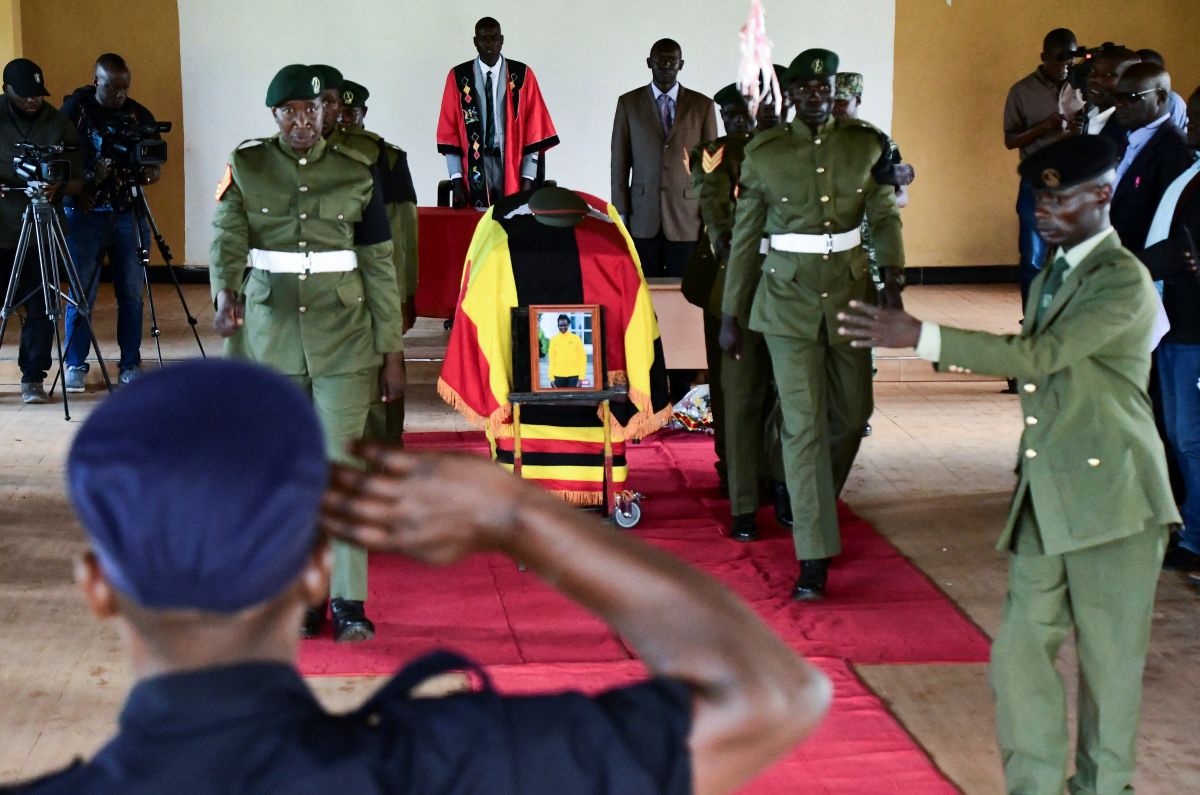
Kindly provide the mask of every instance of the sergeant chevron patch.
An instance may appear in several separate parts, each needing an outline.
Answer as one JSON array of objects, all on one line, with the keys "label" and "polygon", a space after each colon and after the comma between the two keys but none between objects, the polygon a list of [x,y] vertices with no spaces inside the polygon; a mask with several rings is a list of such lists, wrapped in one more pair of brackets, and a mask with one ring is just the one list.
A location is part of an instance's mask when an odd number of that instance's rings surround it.
[{"label": "sergeant chevron patch", "polygon": [[716,152],[710,153],[706,151],[703,154],[702,167],[705,174],[711,173],[720,165],[723,160],[725,146],[721,146]]}]

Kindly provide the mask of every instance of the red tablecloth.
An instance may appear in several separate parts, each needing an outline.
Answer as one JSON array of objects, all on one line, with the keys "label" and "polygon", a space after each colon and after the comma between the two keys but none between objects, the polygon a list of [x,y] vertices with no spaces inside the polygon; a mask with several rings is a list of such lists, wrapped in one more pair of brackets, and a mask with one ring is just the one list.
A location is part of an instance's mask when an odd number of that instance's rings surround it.
[{"label": "red tablecloth", "polygon": [[419,282],[415,299],[417,315],[421,317],[452,318],[456,306],[466,254],[475,228],[481,216],[479,211],[472,209],[453,209],[442,207],[419,207]]}]

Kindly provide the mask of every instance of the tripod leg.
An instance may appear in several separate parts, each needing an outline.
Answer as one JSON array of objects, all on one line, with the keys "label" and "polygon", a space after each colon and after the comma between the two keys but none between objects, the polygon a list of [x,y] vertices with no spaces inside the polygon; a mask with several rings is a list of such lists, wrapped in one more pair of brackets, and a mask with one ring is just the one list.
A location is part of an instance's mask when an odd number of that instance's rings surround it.
[{"label": "tripod leg", "polygon": [[[140,213],[135,209],[131,212],[132,238],[142,270],[144,287],[151,318],[151,335],[155,341],[157,358],[160,370],[163,365],[161,342],[161,330],[158,326],[156,308],[153,295],[149,269],[150,265],[149,251],[142,235]],[[134,208],[138,207],[135,200]],[[138,195],[142,196],[139,190]]]},{"label": "tripod leg", "polygon": [[27,208],[24,215],[23,221],[8,281],[3,305],[0,309],[0,346],[2,348],[10,315],[17,305],[16,296],[19,287],[29,243],[30,221],[30,212]]},{"label": "tripod leg", "polygon": [[[70,292],[79,297],[79,300],[73,300],[68,296],[66,300],[74,305],[79,317],[82,318],[94,352],[102,378],[108,391],[112,391],[113,385],[94,330],[91,307],[88,298],[91,292],[84,292],[81,278],[72,256],[63,230],[56,215],[52,216],[51,231],[52,240]],[[94,280],[98,283],[100,270],[98,261],[93,276]],[[67,341],[63,344],[69,347],[71,335],[75,331],[72,329],[67,331]]]},{"label": "tripod leg", "polygon": [[173,255],[155,220],[144,192],[139,190],[134,206],[137,211],[135,215],[140,214],[145,221],[150,232],[163,259],[177,295],[202,357],[207,358],[197,329],[198,320],[190,311],[173,265]]},{"label": "tripod leg", "polygon": [[[51,325],[59,366],[49,392],[51,395],[59,380],[64,374],[62,337],[59,329],[61,301],[60,301],[61,289],[57,264],[54,259],[54,241],[53,225],[54,211],[50,204],[34,210],[35,219],[34,232],[37,247],[43,303],[42,308]],[[70,421],[69,399],[65,387],[62,391],[64,420]]]}]

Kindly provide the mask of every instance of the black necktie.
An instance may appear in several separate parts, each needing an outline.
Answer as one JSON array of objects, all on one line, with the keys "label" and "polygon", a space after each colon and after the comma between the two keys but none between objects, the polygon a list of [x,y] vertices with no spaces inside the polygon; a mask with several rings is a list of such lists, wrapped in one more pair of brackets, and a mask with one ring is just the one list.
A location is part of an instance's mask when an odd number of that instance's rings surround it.
[{"label": "black necktie", "polygon": [[494,112],[495,98],[493,88],[492,73],[488,71],[485,78],[486,113],[485,126],[485,145],[487,149],[495,149],[495,116]]}]

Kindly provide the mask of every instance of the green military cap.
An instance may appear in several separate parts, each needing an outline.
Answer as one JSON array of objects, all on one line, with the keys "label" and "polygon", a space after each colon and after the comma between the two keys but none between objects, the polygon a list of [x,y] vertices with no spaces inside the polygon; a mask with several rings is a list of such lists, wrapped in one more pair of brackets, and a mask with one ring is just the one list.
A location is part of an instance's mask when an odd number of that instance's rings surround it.
[{"label": "green military cap", "polygon": [[1030,184],[1038,191],[1055,191],[1064,190],[1097,178],[1116,166],[1120,158],[1117,144],[1107,137],[1094,135],[1068,137],[1039,150],[1021,162],[1018,170],[1022,179]]},{"label": "green military cap", "polygon": [[590,208],[584,199],[572,191],[558,186],[544,187],[533,193],[528,202],[529,209],[537,221],[546,225],[560,227],[575,226],[587,216]]},{"label": "green military cap", "polygon": [[323,64],[315,64],[310,66],[317,74],[320,77],[323,88],[335,88],[340,89],[344,81],[342,73],[334,67]]},{"label": "green military cap", "polygon": [[793,60],[784,74],[782,82],[788,84],[800,81],[817,80],[833,77],[838,72],[839,60],[837,54],[829,50],[820,48],[815,48],[804,51]]},{"label": "green military cap", "polygon": [[847,100],[857,96],[861,96],[863,92],[863,77],[860,73],[848,72],[839,72],[836,77],[835,88],[835,99]]},{"label": "green military cap", "polygon": [[343,79],[341,83],[341,99],[343,106],[349,108],[360,107],[364,107],[369,96],[369,92],[367,88],[355,82]]},{"label": "green military cap", "polygon": [[737,83],[731,83],[723,88],[714,95],[714,101],[718,106],[723,107],[736,104],[745,105],[746,101]]},{"label": "green military cap", "polygon": [[266,105],[273,108],[293,100],[310,100],[319,97],[324,86],[323,82],[313,67],[301,64],[291,64],[280,69],[270,83],[266,96]]}]

